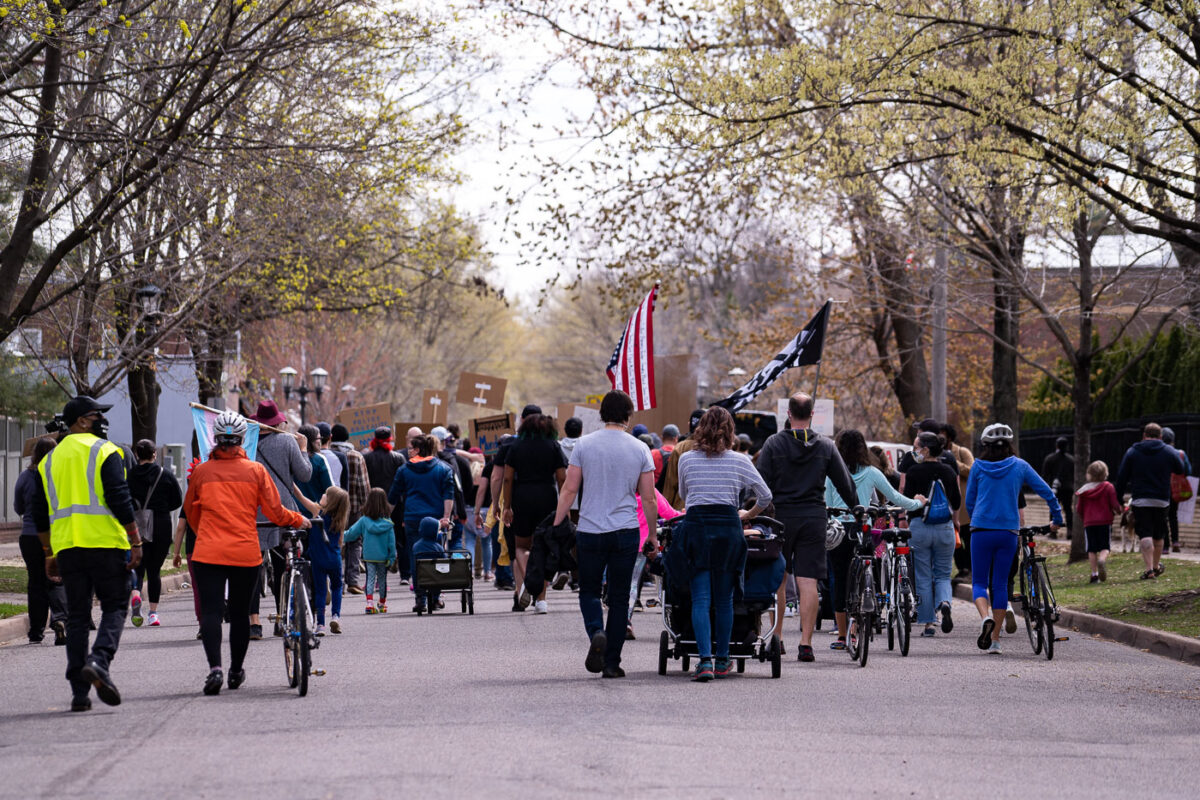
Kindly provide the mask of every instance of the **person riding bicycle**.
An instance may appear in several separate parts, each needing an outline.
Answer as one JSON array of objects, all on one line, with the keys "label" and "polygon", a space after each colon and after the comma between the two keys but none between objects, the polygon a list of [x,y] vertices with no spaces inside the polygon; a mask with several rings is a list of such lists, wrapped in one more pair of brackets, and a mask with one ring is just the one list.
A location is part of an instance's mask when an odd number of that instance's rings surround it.
[{"label": "person riding bicycle", "polygon": [[[996,423],[986,427],[981,435],[982,452],[973,465],[967,484],[966,505],[972,521],[972,566],[973,598],[982,620],[977,646],[991,654],[1000,654],[999,628],[1008,606],[1008,575],[1017,551],[1020,522],[1018,499],[1024,487],[1029,486],[1048,503],[1052,520],[1051,529],[1055,530],[1063,524],[1062,511],[1054,492],[1029,464],[1015,455],[1012,448],[1013,430],[1007,425]],[[991,586],[991,615],[988,608],[989,578]]]},{"label": "person riding bicycle", "polygon": [[215,445],[208,461],[194,468],[184,502],[184,513],[197,538],[190,560],[200,601],[200,631],[210,670],[203,687],[205,695],[218,695],[223,679],[221,664],[222,618],[228,605],[231,656],[228,688],[236,689],[245,681],[244,661],[250,637],[250,603],[262,561],[256,516],[260,508],[269,521],[281,527],[309,529],[311,522],[301,514],[285,508],[265,466],[249,459],[241,446],[247,431],[247,421],[234,411],[223,411],[213,422]]}]

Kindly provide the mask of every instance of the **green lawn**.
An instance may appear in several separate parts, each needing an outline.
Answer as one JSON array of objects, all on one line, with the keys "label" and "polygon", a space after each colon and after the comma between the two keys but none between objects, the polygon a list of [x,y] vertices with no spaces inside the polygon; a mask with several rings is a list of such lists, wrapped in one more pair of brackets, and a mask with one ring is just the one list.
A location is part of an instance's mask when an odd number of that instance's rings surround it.
[{"label": "green lawn", "polygon": [[[26,569],[22,566],[0,566],[0,593],[25,593],[27,588],[27,580]],[[166,576],[186,571],[186,565],[178,569],[169,567],[169,561],[164,566],[161,575]]]},{"label": "green lawn", "polygon": [[27,613],[27,606],[23,604],[0,603],[0,619],[18,616]]},{"label": "green lawn", "polygon": [[1102,584],[1090,584],[1090,567],[1086,561],[1067,566],[1065,555],[1048,556],[1049,571],[1058,603],[1063,606],[1136,624],[1193,637],[1200,637],[1200,563],[1178,560],[1164,559],[1165,574],[1154,580],[1139,580],[1144,567],[1140,554],[1114,554],[1108,558],[1108,580]]}]

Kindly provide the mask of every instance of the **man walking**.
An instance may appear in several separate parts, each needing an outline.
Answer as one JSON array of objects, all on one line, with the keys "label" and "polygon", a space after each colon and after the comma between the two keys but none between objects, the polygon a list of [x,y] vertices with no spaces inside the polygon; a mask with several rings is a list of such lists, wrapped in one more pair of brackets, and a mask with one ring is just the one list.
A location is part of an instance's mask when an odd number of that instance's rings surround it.
[{"label": "man walking", "polygon": [[[1043,460],[1042,477],[1053,490],[1063,510],[1068,539],[1070,537],[1073,526],[1074,470],[1074,457],[1066,451],[1070,443],[1068,437],[1060,436],[1055,441],[1056,450]],[[1050,533],[1050,539],[1057,539],[1057,533]]]},{"label": "man walking", "polygon": [[[142,542],[135,520],[121,449],[106,439],[108,422],[103,413],[112,408],[86,396],[77,396],[66,404],[61,416],[70,431],[37,467],[41,485],[34,497],[34,521],[47,558],[46,575],[62,577],[67,600],[66,677],[72,688],[72,712],[90,710],[89,686],[94,686],[100,699],[108,705],[119,705],[122,699],[108,672],[116,654],[130,598],[129,571],[141,564]],[[88,653],[93,595],[100,600],[101,617],[95,642]]]},{"label": "man walking", "polygon": [[[605,678],[625,677],[620,665],[628,617],[629,598],[639,540],[637,499],[640,494],[643,509],[656,509],[653,481],[654,467],[646,445],[626,432],[634,401],[622,391],[608,391],[601,403],[600,416],[605,428],[581,437],[573,449],[553,522],[556,526],[564,523],[582,484],[587,484],[581,500],[577,538],[579,581],[579,603],[590,645],[584,665],[589,672],[602,673]],[[655,525],[651,522],[645,549],[657,549]],[[605,622],[601,594],[605,579],[607,583],[608,618]]]},{"label": "man walking", "polygon": [[[825,545],[827,518],[824,496],[826,477],[831,481],[847,510],[858,506],[857,493],[849,471],[832,441],[810,430],[815,402],[810,395],[799,393],[789,398],[788,415],[791,429],[771,434],[758,455],[757,467],[773,496],[776,516],[784,525],[784,554],[790,574],[794,576],[798,592],[801,621],[801,642],[797,658],[808,663],[814,660],[811,642],[819,607],[818,582],[827,578],[827,563]],[[834,576],[834,580],[844,580],[846,576]]]},{"label": "man walking", "polygon": [[1130,447],[1122,458],[1115,487],[1118,499],[1122,501],[1127,491],[1131,496],[1130,505],[1134,514],[1135,529],[1141,541],[1141,551],[1146,569],[1141,575],[1141,579],[1153,579],[1163,573],[1161,558],[1165,541],[1169,535],[1167,513],[1171,501],[1171,474],[1183,474],[1184,466],[1176,451],[1162,441],[1162,427],[1155,423],[1148,423],[1143,430],[1143,440]]}]

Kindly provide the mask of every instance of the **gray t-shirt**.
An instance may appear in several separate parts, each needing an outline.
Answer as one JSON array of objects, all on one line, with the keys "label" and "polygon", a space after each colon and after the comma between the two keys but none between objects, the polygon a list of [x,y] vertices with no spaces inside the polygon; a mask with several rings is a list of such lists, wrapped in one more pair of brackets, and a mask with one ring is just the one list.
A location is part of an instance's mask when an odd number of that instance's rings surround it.
[{"label": "gray t-shirt", "polygon": [[601,533],[638,527],[636,493],[641,474],[654,470],[650,451],[643,442],[622,431],[604,429],[581,437],[571,452],[569,464],[582,470],[580,516],[577,530],[581,533]]}]

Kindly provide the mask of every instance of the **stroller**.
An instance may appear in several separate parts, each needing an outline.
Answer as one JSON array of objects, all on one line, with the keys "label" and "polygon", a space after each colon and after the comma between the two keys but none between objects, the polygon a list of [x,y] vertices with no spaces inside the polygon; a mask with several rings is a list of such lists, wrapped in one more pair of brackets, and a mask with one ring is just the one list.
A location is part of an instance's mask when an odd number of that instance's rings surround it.
[{"label": "stroller", "polygon": [[[441,592],[460,591],[461,613],[474,615],[472,556],[470,552],[463,548],[448,549],[448,532],[439,530],[438,541],[446,551],[444,555],[420,554],[414,556],[413,589],[419,593],[424,590]],[[431,616],[437,608],[436,602],[429,602],[426,612]]]},{"label": "stroller", "polygon": [[[734,662],[738,673],[744,673],[747,659],[771,663],[771,678],[779,678],[781,674],[781,645],[773,630],[782,612],[777,600],[777,590],[784,578],[785,564],[781,553],[783,524],[771,518],[759,517],[752,520],[751,527],[760,530],[747,536],[748,549],[742,586],[734,589],[734,617],[730,646],[730,657]],[[660,636],[658,674],[667,675],[668,659],[682,659],[682,672],[689,672],[691,658],[698,656],[692,622],[690,596],[682,596],[670,579],[668,559],[661,556],[652,563],[663,572],[659,599],[663,615],[664,629]],[[660,524],[658,535],[665,552],[669,551],[673,526],[684,518],[680,517]],[[762,616],[770,611],[770,623],[764,626]]]}]

